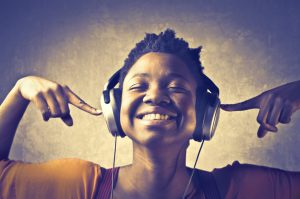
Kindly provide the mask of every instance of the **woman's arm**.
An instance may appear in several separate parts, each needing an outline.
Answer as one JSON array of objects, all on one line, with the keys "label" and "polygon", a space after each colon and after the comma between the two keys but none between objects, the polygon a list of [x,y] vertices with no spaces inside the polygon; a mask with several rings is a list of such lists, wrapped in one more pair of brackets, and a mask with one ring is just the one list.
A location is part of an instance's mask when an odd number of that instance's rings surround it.
[{"label": "woman's arm", "polygon": [[[294,112],[300,109],[300,81],[295,81],[269,90],[255,97],[236,104],[222,104],[221,109],[228,111],[239,111],[257,108],[259,112],[257,120],[260,125],[257,133],[258,137],[264,137],[268,131],[275,132],[279,129],[275,126],[279,123],[289,123]],[[233,169],[233,173],[241,173],[242,177],[237,178],[237,185],[240,186],[243,184],[240,179],[244,179],[244,187],[250,192],[260,194],[262,193],[267,194],[272,194],[276,196],[276,198],[287,198],[296,199],[300,198],[300,172],[292,172],[275,169],[251,166],[247,167],[242,168],[250,168],[240,172],[241,169]]]},{"label": "woman's arm", "polygon": [[9,153],[17,127],[30,101],[23,99],[18,90],[18,82],[9,93],[3,102],[0,107],[0,160],[8,158]]},{"label": "woman's arm", "polygon": [[29,103],[32,102],[40,111],[44,120],[47,121],[51,118],[61,118],[64,123],[69,126],[72,126],[73,122],[68,105],[69,103],[84,111],[94,115],[100,115],[101,111],[94,108],[87,104],[74,93],[67,86],[63,86],[57,83],[39,77],[29,76],[19,80],[4,100],[0,107],[0,160],[7,159],[10,151],[17,127]]}]

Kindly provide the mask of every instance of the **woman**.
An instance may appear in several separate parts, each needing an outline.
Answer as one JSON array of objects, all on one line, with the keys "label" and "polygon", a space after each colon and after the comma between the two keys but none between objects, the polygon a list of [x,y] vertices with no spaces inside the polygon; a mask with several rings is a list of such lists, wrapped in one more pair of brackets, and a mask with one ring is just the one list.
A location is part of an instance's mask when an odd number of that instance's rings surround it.
[{"label": "woman", "polygon": [[[61,118],[66,125],[71,126],[73,121],[67,104],[71,104],[82,110],[94,115],[101,115],[100,111],[87,104],[76,95],[66,86],[38,77],[29,76],[18,81],[0,107],[0,155],[1,159],[0,168],[0,198],[107,198],[111,197],[119,199],[139,198],[144,199],[207,198],[237,198],[241,199],[254,198],[300,198],[300,173],[250,165],[234,164],[221,169],[217,169],[212,172],[196,171],[191,183],[188,187],[193,171],[185,165],[186,152],[189,142],[195,135],[197,127],[197,104],[202,98],[202,91],[206,90],[205,82],[202,78],[202,67],[199,57],[201,48],[191,49],[184,40],[175,38],[175,33],[171,30],[167,30],[159,35],[149,34],[131,51],[121,70],[119,81],[119,85],[122,92],[119,118],[122,131],[133,141],[133,164],[112,170],[107,170],[93,163],[75,159],[57,160],[39,164],[30,164],[8,160],[9,152],[17,126],[30,101],[40,110],[45,121],[51,118]],[[259,108],[258,121],[260,125],[258,136],[263,137],[267,131],[277,131],[276,124],[281,123],[289,123],[292,114],[300,108],[300,82],[298,81],[272,89],[244,102],[233,105],[221,105],[224,110],[232,111]],[[110,194],[110,183],[113,183],[113,194]],[[111,171],[115,174],[112,182],[110,178]]]}]

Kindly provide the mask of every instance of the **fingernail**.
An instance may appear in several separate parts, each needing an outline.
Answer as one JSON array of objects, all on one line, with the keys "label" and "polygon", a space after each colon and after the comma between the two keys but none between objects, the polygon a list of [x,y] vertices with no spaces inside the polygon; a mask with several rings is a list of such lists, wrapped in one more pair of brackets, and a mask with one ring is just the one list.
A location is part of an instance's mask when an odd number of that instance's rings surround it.
[{"label": "fingernail", "polygon": [[71,114],[68,114],[60,118],[64,121],[64,122],[66,125],[71,126],[73,125],[73,120],[71,116],[69,115]]},{"label": "fingernail", "polygon": [[102,114],[102,111],[98,109],[95,109],[95,112],[98,114]]},{"label": "fingernail", "polygon": [[73,126],[73,120],[71,119],[72,120],[67,120],[67,125],[69,126]]},{"label": "fingernail", "polygon": [[48,115],[43,115],[43,119],[44,121],[48,121],[50,118],[51,117],[47,114]]},{"label": "fingernail", "polygon": [[277,127],[272,126],[268,126],[269,130],[271,130],[273,132],[277,132],[278,131]]}]

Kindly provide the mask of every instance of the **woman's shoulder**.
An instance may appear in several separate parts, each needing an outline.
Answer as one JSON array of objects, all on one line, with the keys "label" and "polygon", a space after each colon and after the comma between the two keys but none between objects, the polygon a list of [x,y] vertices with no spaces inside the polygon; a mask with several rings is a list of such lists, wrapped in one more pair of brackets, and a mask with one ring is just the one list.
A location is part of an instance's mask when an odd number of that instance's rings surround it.
[{"label": "woman's shoulder", "polygon": [[209,172],[213,177],[221,194],[225,198],[231,198],[226,196],[233,196],[238,194],[242,197],[239,198],[247,198],[246,196],[250,194],[253,198],[271,198],[273,193],[277,196],[286,196],[288,191],[293,189],[290,182],[295,178],[294,172],[285,171],[281,169],[273,168],[265,166],[249,164],[242,164],[236,161],[231,164],[221,168],[217,168]]},{"label": "woman's shoulder", "polygon": [[58,170],[56,171],[62,170],[71,171],[85,169],[93,168],[94,169],[100,169],[101,167],[99,164],[89,161],[76,158],[65,158],[63,159],[55,159],[42,162],[28,162],[17,160],[8,160],[10,159],[2,160],[0,162],[0,167],[1,169],[14,168],[31,169],[32,168],[37,169]]},{"label": "woman's shoulder", "polygon": [[246,181],[248,182],[252,180],[258,181],[259,180],[266,180],[275,179],[277,176],[286,175],[292,174],[293,172],[288,171],[281,169],[266,166],[242,163],[235,161],[233,163],[221,168],[216,168],[211,171],[212,175],[218,180],[224,181],[223,180],[225,179],[234,180],[241,184],[242,181]]},{"label": "woman's shoulder", "polygon": [[[62,159],[58,159],[50,160],[45,162],[39,163],[38,164],[47,166],[47,165],[56,167],[60,167],[64,168],[64,167],[76,169],[77,168],[94,168],[92,167],[96,168],[100,168],[102,167],[98,164],[91,161],[81,159],[77,158],[64,158]],[[35,163],[28,163],[31,164],[37,164]]]},{"label": "woman's shoulder", "polygon": [[84,160],[75,158],[67,158],[63,159],[56,159],[43,162],[34,163],[12,160],[0,160],[0,173],[7,172],[9,171],[10,174],[14,174],[19,176],[29,176],[32,178],[36,177],[40,179],[43,178],[71,179],[77,178],[81,178],[95,176],[99,177],[101,174],[101,167],[99,164]]},{"label": "woman's shoulder", "polygon": [[[90,199],[95,192],[97,185],[102,176],[101,167],[97,164],[89,161],[73,158],[69,158],[67,159],[59,159],[38,163],[29,163],[20,161],[8,160],[4,160],[0,161],[0,190],[7,190],[7,192],[3,195],[10,196],[18,192],[19,195],[24,196],[19,198],[47,198],[39,196],[46,196],[47,194],[51,194],[56,197],[52,198],[65,198],[63,196],[71,196],[68,198],[78,198],[76,194],[89,196]],[[16,187],[13,190],[12,187]]]}]

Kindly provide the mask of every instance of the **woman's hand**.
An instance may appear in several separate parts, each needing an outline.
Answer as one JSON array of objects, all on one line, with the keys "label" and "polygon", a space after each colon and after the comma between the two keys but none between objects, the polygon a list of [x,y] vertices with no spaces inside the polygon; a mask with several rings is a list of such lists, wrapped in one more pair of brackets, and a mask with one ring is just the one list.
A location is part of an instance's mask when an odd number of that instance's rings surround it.
[{"label": "woman's hand", "polygon": [[295,82],[289,83],[275,88],[267,91],[255,97],[239,103],[233,104],[222,104],[221,107],[223,110],[230,111],[239,111],[258,108],[259,109],[259,113],[257,117],[257,120],[260,125],[257,133],[258,137],[264,137],[268,131],[275,132],[278,130],[276,126],[279,123],[283,123],[285,124],[291,122],[291,117],[294,112],[300,109],[300,80]]},{"label": "woman's hand", "polygon": [[67,86],[63,86],[59,84],[40,77],[33,76],[29,76],[19,80],[17,83],[19,93],[23,98],[32,102],[41,112],[44,120],[47,121],[51,118],[61,118],[66,125],[71,126],[73,125],[73,121],[70,112],[68,104],[70,103],[76,107],[93,115],[100,115],[102,112],[91,106],[86,103],[81,99]]}]

